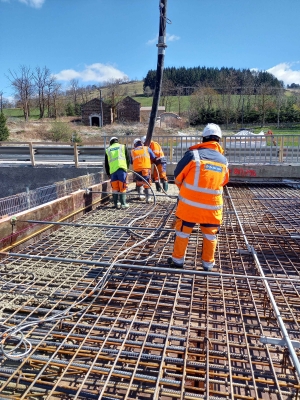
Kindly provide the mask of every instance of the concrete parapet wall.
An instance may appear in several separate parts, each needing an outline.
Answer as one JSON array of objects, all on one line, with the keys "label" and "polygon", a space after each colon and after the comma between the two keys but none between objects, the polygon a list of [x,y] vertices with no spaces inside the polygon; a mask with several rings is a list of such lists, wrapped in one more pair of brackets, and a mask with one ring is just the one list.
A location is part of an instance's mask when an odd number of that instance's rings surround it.
[{"label": "concrete parapet wall", "polygon": [[0,198],[7,197],[16,194],[26,192],[26,187],[30,190],[50,185],[57,182],[62,181],[65,179],[70,179],[89,174],[100,172],[100,167],[83,167],[75,168],[74,166],[62,167],[57,166],[53,167],[49,166],[45,167],[34,167],[27,165],[29,166],[9,166],[0,168]]},{"label": "concrete parapet wall", "polygon": [[[259,180],[282,179],[300,179],[300,165],[272,165],[244,164],[229,164],[230,176],[230,181],[234,182],[235,181],[247,180],[248,181],[260,179]],[[174,175],[174,171],[178,163],[167,164],[167,174],[170,178]]]},{"label": "concrete parapet wall", "polygon": [[71,221],[77,218],[81,215],[97,207],[101,201],[105,201],[109,195],[100,193],[92,193],[98,191],[111,192],[111,188],[110,181],[105,181],[101,183],[90,187],[90,192],[86,194],[85,190],[80,190],[69,195],[31,209],[17,214],[15,216],[17,220],[15,225],[11,225],[12,217],[8,216],[0,219],[0,250],[8,250],[10,246],[18,248],[24,247],[24,240],[26,240],[26,245],[33,243],[44,235],[46,235],[59,228],[59,225],[54,225],[49,229],[44,225],[22,222],[27,220],[50,221]]}]

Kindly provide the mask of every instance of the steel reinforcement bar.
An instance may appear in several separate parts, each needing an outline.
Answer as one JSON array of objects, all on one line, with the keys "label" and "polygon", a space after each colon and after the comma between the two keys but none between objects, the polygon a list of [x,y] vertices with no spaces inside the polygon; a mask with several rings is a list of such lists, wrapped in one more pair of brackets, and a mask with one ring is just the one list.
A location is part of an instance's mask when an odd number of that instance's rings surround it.
[{"label": "steel reinforcement bar", "polygon": [[[2,344],[4,352],[1,357],[0,376],[0,398],[11,399],[173,399],[299,399],[299,377],[287,345],[282,340],[282,330],[272,304],[271,293],[289,338],[294,348],[294,355],[299,358],[300,325],[300,282],[299,277],[300,191],[283,185],[254,186],[240,185],[229,188],[230,196],[225,196],[224,221],[219,235],[215,272],[220,275],[190,274],[194,270],[200,271],[202,236],[198,228],[194,229],[188,245],[185,268],[189,273],[167,271],[166,258],[171,255],[173,246],[173,233],[171,229],[175,200],[159,197],[147,219],[139,221],[135,226],[157,229],[156,236],[136,247],[131,247],[141,240],[136,233],[145,238],[154,230],[124,230],[137,215],[141,215],[152,208],[132,198],[129,210],[115,210],[109,205],[104,205],[75,221],[88,226],[65,226],[22,251],[27,255],[52,257],[60,260],[39,259],[7,256],[0,266],[0,308]],[[112,260],[124,249],[128,250],[114,266],[104,287],[100,290],[92,291],[105,275]],[[104,264],[69,263],[67,259],[80,259]],[[259,270],[249,246],[254,249],[261,269]],[[262,271],[267,280],[270,293],[266,288],[266,279],[260,279]],[[140,264],[154,270],[138,268]],[[9,359],[17,354],[19,360]]]}]

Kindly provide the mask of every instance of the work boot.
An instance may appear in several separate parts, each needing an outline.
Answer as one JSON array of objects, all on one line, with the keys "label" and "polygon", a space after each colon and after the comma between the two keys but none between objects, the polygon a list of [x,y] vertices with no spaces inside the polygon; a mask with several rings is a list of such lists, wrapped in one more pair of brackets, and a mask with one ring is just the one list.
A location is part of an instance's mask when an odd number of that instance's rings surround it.
[{"label": "work boot", "polygon": [[204,271],[208,271],[208,272],[213,270],[215,263],[213,262],[209,262],[202,260],[202,266],[204,270]]},{"label": "work boot", "polygon": [[161,187],[159,182],[155,182],[156,190],[159,192],[161,192]]},{"label": "work boot", "polygon": [[127,205],[126,202],[126,196],[125,194],[121,194],[120,196],[121,208],[124,209],[128,209],[129,207],[128,203]]},{"label": "work boot", "polygon": [[118,203],[118,194],[113,194],[113,199],[114,207],[118,209],[120,209],[121,205],[119,201]]},{"label": "work boot", "polygon": [[139,196],[139,200],[145,200],[145,197],[143,193],[144,193],[144,188],[142,186],[138,186],[137,189]]},{"label": "work boot", "polygon": [[148,188],[146,188],[145,191],[146,199],[146,203],[149,203],[153,201],[153,200],[150,196],[150,192],[149,194],[150,189]]},{"label": "work boot", "polygon": [[167,260],[167,262],[171,268],[183,268],[184,264],[178,263],[174,261],[172,257],[169,257]]},{"label": "work boot", "polygon": [[167,181],[163,181],[163,189],[166,193],[168,190],[168,182]]}]

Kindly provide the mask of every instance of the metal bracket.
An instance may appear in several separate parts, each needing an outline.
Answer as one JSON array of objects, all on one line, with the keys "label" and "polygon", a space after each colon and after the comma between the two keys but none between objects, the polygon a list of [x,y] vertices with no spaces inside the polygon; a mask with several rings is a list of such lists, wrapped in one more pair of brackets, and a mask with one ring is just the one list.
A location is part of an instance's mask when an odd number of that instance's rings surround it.
[{"label": "metal bracket", "polygon": [[[262,336],[260,339],[260,341],[261,343],[274,345],[281,346],[286,346],[286,342],[285,339],[283,339],[268,337]],[[291,342],[294,348],[300,348],[300,342],[293,340],[291,340]]]}]

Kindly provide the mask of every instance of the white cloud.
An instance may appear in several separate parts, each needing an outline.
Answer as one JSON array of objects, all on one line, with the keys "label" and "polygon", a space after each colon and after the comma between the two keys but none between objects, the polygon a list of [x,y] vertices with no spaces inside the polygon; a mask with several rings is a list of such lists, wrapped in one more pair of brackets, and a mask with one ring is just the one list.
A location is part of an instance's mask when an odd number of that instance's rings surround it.
[{"label": "white cloud", "polygon": [[128,76],[121,71],[110,65],[106,65],[99,63],[95,63],[90,65],[85,66],[85,69],[81,71],[76,71],[72,69],[67,70],[63,70],[54,76],[60,81],[69,81],[73,79],[77,79],[81,80],[85,82],[105,82],[113,80],[127,80]]},{"label": "white cloud", "polygon": [[[32,7],[35,8],[41,8],[45,1],[46,0],[17,0],[20,2],[27,5]],[[10,2],[10,0],[0,0],[3,2]]]},{"label": "white cloud", "polygon": [[296,64],[300,64],[299,60],[298,62],[290,63],[281,63],[269,69],[266,71],[274,75],[278,79],[283,81],[285,85],[293,83],[300,84],[300,70],[292,70],[291,67]]},{"label": "white cloud", "polygon": [[41,8],[45,1],[46,0],[20,0],[18,1],[34,8]]},{"label": "white cloud", "polygon": [[[166,36],[166,42],[171,42],[176,41],[180,39],[180,37],[175,35],[171,35],[167,33]],[[149,45],[153,45],[158,43],[158,37],[155,37],[155,38],[148,40],[146,44]]]},{"label": "white cloud", "polygon": [[167,34],[166,36],[166,40],[167,42],[171,42],[179,40],[180,38],[179,36]]}]

